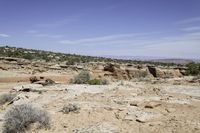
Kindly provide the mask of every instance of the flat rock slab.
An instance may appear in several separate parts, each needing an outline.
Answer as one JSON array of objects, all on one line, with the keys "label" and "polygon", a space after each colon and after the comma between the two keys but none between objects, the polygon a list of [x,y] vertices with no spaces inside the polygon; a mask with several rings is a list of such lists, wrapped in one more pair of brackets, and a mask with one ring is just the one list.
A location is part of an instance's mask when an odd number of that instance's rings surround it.
[{"label": "flat rock slab", "polygon": [[176,104],[180,104],[185,105],[183,104],[187,105],[186,104],[188,105],[191,104],[191,100],[183,99],[172,98],[166,101],[167,103]]},{"label": "flat rock slab", "polygon": [[161,103],[152,101],[150,102],[145,103],[145,106],[143,107],[148,108],[152,108],[150,109],[157,107],[161,105]]},{"label": "flat rock slab", "polygon": [[103,122],[104,123],[99,123],[85,127],[78,129],[73,130],[72,132],[75,133],[120,133],[120,132],[117,126],[111,123]]},{"label": "flat rock slab", "polygon": [[27,89],[32,90],[36,90],[41,88],[42,87],[44,86],[37,84],[27,84],[25,85],[20,85],[13,88],[14,91],[18,91],[29,90]]},{"label": "flat rock slab", "polygon": [[133,121],[137,121],[143,123],[156,120],[162,117],[163,116],[159,113],[148,111],[146,111],[134,106],[131,107],[127,109],[129,110],[127,110],[123,119],[124,120]]},{"label": "flat rock slab", "polygon": [[168,87],[165,89],[167,92],[174,93],[184,94],[192,96],[200,97],[200,87],[196,86],[192,87],[193,86],[186,86],[188,87],[184,86],[170,86],[172,87]]}]

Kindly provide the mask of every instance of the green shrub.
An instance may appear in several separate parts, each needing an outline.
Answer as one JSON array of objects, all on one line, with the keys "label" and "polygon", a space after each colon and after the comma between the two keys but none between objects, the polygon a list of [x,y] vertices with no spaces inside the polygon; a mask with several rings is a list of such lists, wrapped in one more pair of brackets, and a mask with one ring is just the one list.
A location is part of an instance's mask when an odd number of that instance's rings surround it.
[{"label": "green shrub", "polygon": [[66,65],[75,65],[75,61],[71,59],[72,60],[68,60],[66,63]]},{"label": "green shrub", "polygon": [[88,84],[93,85],[101,85],[101,80],[99,79],[91,79],[93,80],[89,80],[88,83]]},{"label": "green shrub", "polygon": [[90,79],[90,75],[89,72],[85,71],[80,72],[77,76],[74,77],[73,82],[73,83],[78,84],[87,84]]},{"label": "green shrub", "polygon": [[6,94],[1,94],[0,97],[0,105],[2,105],[8,102],[11,102],[16,96],[16,94],[8,93],[4,93]]},{"label": "green shrub", "polygon": [[108,81],[104,79],[103,80],[99,79],[91,79],[93,80],[89,80],[88,83],[88,84],[93,85],[107,85],[108,83]]},{"label": "green shrub", "polygon": [[199,75],[200,73],[200,64],[198,63],[190,63],[186,65],[187,67],[186,74],[189,75],[194,75],[192,76]]},{"label": "green shrub", "polygon": [[3,133],[13,133],[24,132],[30,128],[31,124],[37,123],[39,124],[37,128],[48,128],[50,124],[49,123],[50,119],[46,111],[39,109],[27,104],[23,104],[19,105],[15,105],[8,109],[4,117],[3,129]]}]

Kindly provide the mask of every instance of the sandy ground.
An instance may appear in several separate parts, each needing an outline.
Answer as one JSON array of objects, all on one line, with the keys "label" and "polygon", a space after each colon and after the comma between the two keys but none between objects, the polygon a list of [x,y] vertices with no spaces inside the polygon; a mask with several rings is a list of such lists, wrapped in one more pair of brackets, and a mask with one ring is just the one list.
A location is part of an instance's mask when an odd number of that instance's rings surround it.
[{"label": "sandy ground", "polygon": [[[70,79],[72,78],[77,71],[63,70],[50,70],[43,72],[33,72],[32,68],[29,69],[25,68],[19,68],[14,65],[12,65],[4,70],[0,70],[0,93],[17,92],[18,94],[13,104],[9,104],[0,105],[0,130],[1,130],[4,119],[3,117],[7,109],[16,104],[28,103],[46,110],[49,114],[51,119],[50,123],[52,128],[48,129],[35,129],[34,127],[27,133],[200,133],[200,87],[199,83],[194,83],[184,82],[192,77],[175,78],[167,79],[151,79],[147,80],[135,79],[131,81],[120,81],[112,82],[108,85],[77,85],[69,84]],[[58,83],[50,86],[44,86],[37,84],[30,84],[29,78],[33,76],[49,78]],[[63,106],[70,104],[78,106],[81,109],[77,112],[71,112],[65,115],[62,111]],[[35,91],[25,92],[18,92],[22,88],[29,88]]]},{"label": "sandy ground", "polygon": [[39,72],[35,74],[31,74],[31,72],[23,70],[12,70],[6,71],[0,70],[0,83],[13,83],[26,82],[30,82],[29,78],[34,76],[39,77],[44,77],[46,79],[51,79],[57,82],[62,83],[68,83],[72,77],[72,76],[73,75],[68,72],[59,72],[61,73],[55,72],[47,72],[39,73]]},{"label": "sandy ground", "polygon": [[[27,98],[16,101],[13,104],[28,103],[33,104],[47,110],[51,118],[51,129],[32,130],[27,132],[56,133],[64,133],[68,132],[81,133],[93,133],[91,132],[100,133],[134,133],[167,133],[171,132],[176,133],[200,133],[200,90],[199,86],[192,85],[175,85],[167,83],[160,83],[154,84],[146,82],[133,82],[123,81],[100,86],[92,85],[68,85],[60,84],[44,87],[40,85],[28,84],[29,83],[23,84],[23,86],[42,91],[42,93],[34,92],[24,92],[20,93],[20,96],[27,96]],[[64,105],[69,103],[77,105],[80,109],[78,113],[71,112],[68,114],[64,114],[60,111]],[[19,84],[14,87],[15,90],[20,89],[22,85]],[[2,115],[8,107],[3,106],[6,108],[1,109]],[[9,89],[5,90],[3,91],[11,91]]]}]

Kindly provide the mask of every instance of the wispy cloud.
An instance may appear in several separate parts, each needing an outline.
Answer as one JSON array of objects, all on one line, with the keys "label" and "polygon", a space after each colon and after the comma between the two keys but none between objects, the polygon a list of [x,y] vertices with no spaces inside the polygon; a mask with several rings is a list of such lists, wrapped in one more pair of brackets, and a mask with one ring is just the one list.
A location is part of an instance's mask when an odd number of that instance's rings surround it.
[{"label": "wispy cloud", "polygon": [[32,34],[39,32],[36,30],[28,30],[27,33]]},{"label": "wispy cloud", "polygon": [[200,17],[193,17],[195,18],[190,18],[183,20],[177,22],[176,24],[186,24],[193,23],[200,22]]},{"label": "wispy cloud", "polygon": [[198,37],[200,40],[200,31],[196,32],[193,32],[186,34],[192,37]]},{"label": "wispy cloud", "polygon": [[38,37],[44,37],[57,39],[63,37],[63,35],[57,35],[43,34],[33,34],[33,36]]},{"label": "wispy cloud", "polygon": [[57,21],[56,21],[49,23],[50,22],[44,23],[36,24],[37,27],[48,28],[60,27],[66,25],[70,23],[76,22],[77,20],[77,18],[68,18],[70,19],[65,19]]},{"label": "wispy cloud", "polygon": [[196,26],[194,27],[188,27],[180,29],[183,31],[191,32],[196,31],[200,31],[200,26]]},{"label": "wispy cloud", "polygon": [[10,37],[10,35],[6,34],[0,34],[0,37],[4,37],[5,38]]},{"label": "wispy cloud", "polygon": [[109,5],[103,8],[106,10],[111,10],[115,9],[119,7],[119,5]]},{"label": "wispy cloud", "polygon": [[63,40],[59,41],[60,43],[65,44],[76,44],[74,45],[83,44],[107,44],[122,43],[128,43],[132,40],[136,38],[133,37],[144,37],[148,35],[149,36],[154,34],[156,33],[130,33],[128,34],[120,34],[110,35],[98,37],[89,38],[85,38],[76,40]]},{"label": "wispy cloud", "polygon": [[29,30],[25,32],[29,34],[25,34],[28,36],[34,37],[47,38],[58,39],[63,37],[63,35],[57,34],[51,34],[41,33],[40,31],[36,30]]},{"label": "wispy cloud", "polygon": [[142,34],[126,34],[112,35],[100,37],[88,38],[76,40],[68,40],[62,41],[59,43],[66,44],[74,44],[69,46],[74,48],[76,49],[82,45],[87,46],[85,50],[84,48],[85,51],[78,51],[84,53],[82,54],[97,55],[133,55],[133,53],[137,56],[158,56],[169,57],[174,58],[172,57],[183,58],[200,58],[200,49],[199,45],[200,41],[200,32],[186,32],[185,34],[177,35],[169,36],[171,35],[165,36],[160,36],[160,34],[148,34],[150,33]]},{"label": "wispy cloud", "polygon": [[141,48],[136,50],[136,52],[147,53],[150,55],[157,56],[161,55],[165,57],[171,57],[188,58],[200,58],[200,46],[199,48],[200,38],[195,34],[187,34],[185,35],[176,37],[176,38],[171,37],[171,38],[164,40],[162,40],[158,43],[153,44],[149,45],[145,45],[141,50]]}]

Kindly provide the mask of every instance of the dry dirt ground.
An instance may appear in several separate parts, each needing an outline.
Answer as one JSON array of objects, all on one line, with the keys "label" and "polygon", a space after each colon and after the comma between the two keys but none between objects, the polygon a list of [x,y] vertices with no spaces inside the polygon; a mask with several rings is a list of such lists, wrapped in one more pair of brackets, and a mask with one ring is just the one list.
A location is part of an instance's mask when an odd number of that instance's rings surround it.
[{"label": "dry dirt ground", "polygon": [[[133,79],[130,81],[124,81],[116,80],[108,85],[79,85],[69,84],[70,79],[79,72],[66,69],[50,70],[42,72],[33,72],[32,68],[28,69],[23,69],[15,65],[11,65],[6,69],[0,69],[0,94],[11,92],[17,92],[18,94],[12,104],[8,104],[0,105],[0,132],[4,121],[3,117],[7,109],[17,104],[27,103],[42,108],[47,111],[51,118],[50,125],[51,123],[50,129],[38,129],[33,126],[27,133],[108,133],[192,133],[200,133],[200,83],[193,83],[189,82],[191,77],[174,78],[166,79],[157,79],[153,78],[149,79]],[[30,84],[29,79],[32,75],[40,77],[50,78],[58,83],[48,86],[43,86],[39,84]],[[65,114],[61,111],[64,106],[70,104],[76,105],[79,109],[78,111]],[[18,91],[23,88],[28,88],[32,90],[31,92]]]},{"label": "dry dirt ground", "polygon": [[[27,132],[38,133],[172,133],[200,133],[200,88],[199,84],[172,84],[173,78],[168,81],[164,82],[159,81],[155,82],[149,81],[124,81],[112,82],[108,85],[77,85],[62,83],[49,86],[43,86],[38,84],[22,83],[24,82],[14,83],[0,83],[0,93],[11,91],[17,91],[22,88],[30,88],[36,91],[26,92],[20,92],[17,97],[20,97],[13,104],[0,106],[0,128],[2,128],[3,116],[7,108],[11,107],[15,104],[28,103],[42,108],[48,112],[51,118],[51,129],[37,129],[33,128]],[[69,112],[67,115],[61,112],[63,105],[73,104],[81,108],[76,112]]]}]

